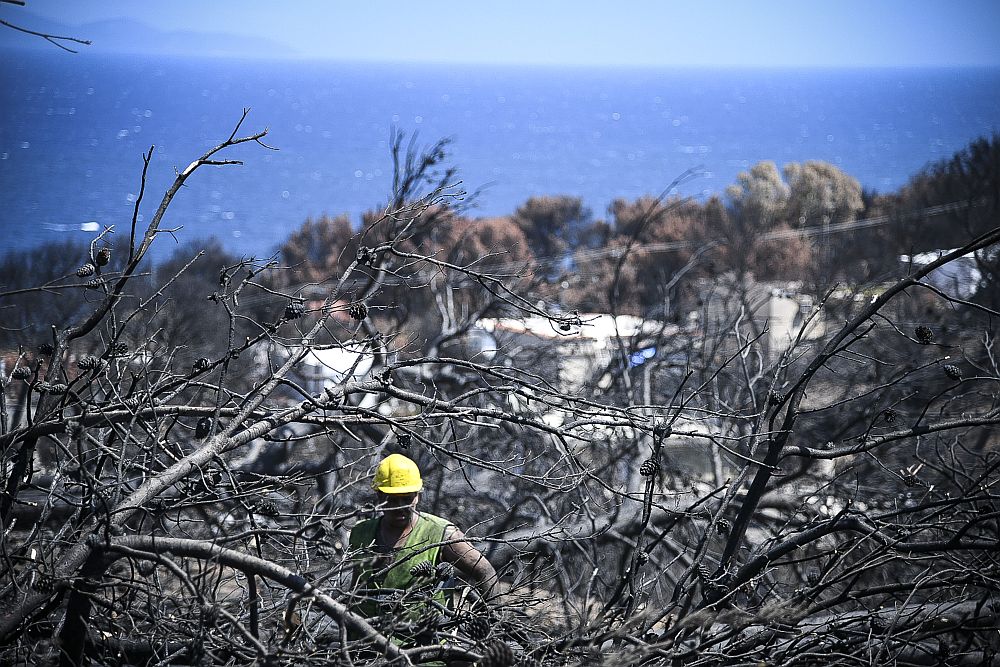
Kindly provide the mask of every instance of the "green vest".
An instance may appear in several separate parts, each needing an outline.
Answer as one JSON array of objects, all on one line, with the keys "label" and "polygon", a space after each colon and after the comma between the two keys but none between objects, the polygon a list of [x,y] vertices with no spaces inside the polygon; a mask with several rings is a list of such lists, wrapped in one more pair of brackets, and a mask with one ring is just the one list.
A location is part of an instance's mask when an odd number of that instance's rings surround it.
[{"label": "green vest", "polygon": [[[434,583],[434,577],[417,579],[410,574],[410,569],[419,563],[426,562],[436,565],[439,561],[440,545],[445,539],[445,532],[451,524],[446,520],[428,513],[420,512],[416,523],[403,546],[394,553],[381,553],[375,550],[376,539],[380,518],[367,519],[356,524],[350,534],[349,543],[354,562],[354,581],[359,593],[367,597],[352,606],[354,611],[369,618],[390,613],[401,620],[416,620],[425,606],[413,591],[420,587],[430,588]],[[432,600],[444,606],[447,597],[445,589],[437,587],[431,596]],[[381,589],[390,589],[384,594],[377,593]],[[402,600],[397,591],[403,591]]]}]

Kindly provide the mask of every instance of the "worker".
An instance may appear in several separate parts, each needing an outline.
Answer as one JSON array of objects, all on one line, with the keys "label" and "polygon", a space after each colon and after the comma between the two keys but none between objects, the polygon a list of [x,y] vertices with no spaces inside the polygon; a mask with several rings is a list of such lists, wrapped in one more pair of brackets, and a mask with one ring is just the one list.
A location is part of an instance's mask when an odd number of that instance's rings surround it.
[{"label": "worker", "polygon": [[[429,606],[415,598],[407,605],[406,592],[423,587],[436,604],[445,605],[448,593],[442,584],[427,585],[441,578],[441,563],[451,564],[460,576],[474,586],[484,601],[494,600],[498,592],[496,572],[484,555],[467,541],[463,532],[447,520],[417,509],[423,484],[419,469],[414,461],[400,454],[391,454],[383,459],[377,467],[373,483],[379,516],[359,522],[351,531],[349,541],[351,551],[357,559],[353,579],[358,592],[364,596],[354,609],[368,618],[389,614],[398,615],[402,605],[406,618],[382,619],[392,623],[400,620],[413,621]],[[386,589],[384,594],[376,593],[380,589]]]}]

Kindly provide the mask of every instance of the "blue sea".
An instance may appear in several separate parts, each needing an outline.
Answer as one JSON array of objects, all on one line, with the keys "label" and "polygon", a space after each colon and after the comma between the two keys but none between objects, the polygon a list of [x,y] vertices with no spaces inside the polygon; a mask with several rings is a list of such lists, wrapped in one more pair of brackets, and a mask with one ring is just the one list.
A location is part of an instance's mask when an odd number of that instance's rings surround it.
[{"label": "blue sea", "polygon": [[[657,194],[687,169],[702,174],[680,187],[680,194],[701,197],[722,191],[740,171],[763,159],[780,164],[815,159],[833,162],[871,190],[893,191],[927,163],[950,155],[974,139],[1000,130],[1000,71],[985,69],[805,70],[682,69],[535,69],[94,56],[7,50],[0,76],[0,229],[6,249],[25,248],[53,238],[92,239],[93,229],[107,224],[126,231],[139,189],[143,152],[155,145],[141,215],[148,221],[173,174],[229,135],[245,106],[251,108],[243,133],[269,128],[266,140],[277,152],[249,144],[231,152],[243,166],[202,168],[187,184],[164,221],[180,241],[215,236],[236,253],[265,256],[307,218],[347,212],[357,221],[363,211],[383,205],[390,191],[392,166],[387,143],[393,127],[415,135],[425,145],[445,136],[452,139],[451,158],[467,191],[481,190],[472,215],[506,215],[533,194],[579,195],[599,218],[614,198]],[[173,239],[163,238],[158,249],[161,256],[173,249]]]}]

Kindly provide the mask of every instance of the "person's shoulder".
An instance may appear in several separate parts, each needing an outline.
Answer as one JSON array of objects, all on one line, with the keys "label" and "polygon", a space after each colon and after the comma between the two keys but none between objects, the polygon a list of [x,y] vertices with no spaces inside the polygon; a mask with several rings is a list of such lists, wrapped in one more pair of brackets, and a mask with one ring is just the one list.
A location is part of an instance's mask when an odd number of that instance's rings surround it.
[{"label": "person's shoulder", "polygon": [[436,515],[421,511],[420,514],[421,520],[425,520],[431,523],[432,525],[437,526],[443,529],[449,526],[454,526],[454,524],[449,520]]}]

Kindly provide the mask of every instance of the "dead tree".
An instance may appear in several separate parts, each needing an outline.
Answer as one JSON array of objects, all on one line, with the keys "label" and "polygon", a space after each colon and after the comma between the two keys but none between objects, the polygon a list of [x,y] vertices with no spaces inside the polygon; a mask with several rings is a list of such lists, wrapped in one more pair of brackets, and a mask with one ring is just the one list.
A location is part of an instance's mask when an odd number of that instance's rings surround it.
[{"label": "dead tree", "polygon": [[[2,660],[13,663],[410,664],[445,658],[496,664],[852,664],[862,659],[874,664],[992,663],[997,647],[997,390],[995,311],[944,293],[923,278],[960,254],[996,248],[998,229],[891,285],[831,291],[812,317],[827,317],[825,336],[798,335],[781,352],[764,346],[766,324],[752,322],[744,294],[713,327],[655,325],[609,336],[611,363],[588,366],[594,376],[570,384],[566,367],[581,333],[597,321],[541,299],[551,275],[532,275],[532,262],[504,247],[462,246],[470,233],[446,234],[458,195],[447,169],[439,180],[418,173],[443,158],[437,150],[404,156],[396,141],[397,188],[380,214],[369,216],[330,274],[305,286],[280,279],[287,269],[270,260],[224,261],[212,292],[182,296],[201,299],[216,311],[215,343],[194,351],[166,331],[184,264],[150,282],[136,275],[174,195],[201,166],[234,164],[223,155],[231,145],[263,141],[264,132],[238,137],[241,121],[230,137],[180,172],[143,233],[134,223],[117,265],[102,233],[77,272],[37,289],[39,300],[72,293],[95,296],[76,321],[58,321],[34,349],[20,349],[5,375],[2,407]],[[471,606],[462,600],[412,619],[402,610],[429,595],[426,588],[398,592],[399,613],[367,618],[357,615],[346,530],[372,509],[368,482],[375,461],[389,450],[407,452],[427,471],[422,504],[467,529],[502,573],[504,596]],[[495,350],[465,344],[487,319],[546,323],[547,335],[533,339],[494,330]],[[929,301],[948,315],[951,334],[913,321],[908,304]],[[650,372],[628,361],[652,346],[659,351]],[[309,375],[317,360],[333,372]]]}]

